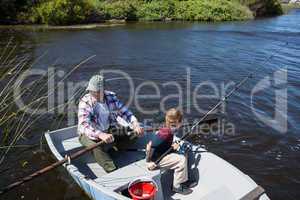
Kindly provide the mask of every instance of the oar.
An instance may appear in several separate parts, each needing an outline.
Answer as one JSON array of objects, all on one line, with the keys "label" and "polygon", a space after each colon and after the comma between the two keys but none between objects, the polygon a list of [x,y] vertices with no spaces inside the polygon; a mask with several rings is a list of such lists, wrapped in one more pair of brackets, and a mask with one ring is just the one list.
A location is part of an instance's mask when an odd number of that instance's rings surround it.
[{"label": "oar", "polygon": [[7,192],[20,185],[31,180],[48,172],[69,161],[75,159],[88,152],[94,149],[103,144],[104,144],[104,141],[101,141],[88,147],[84,149],[80,150],[75,153],[65,157],[65,158],[50,165],[44,168],[37,171],[30,175],[23,178],[19,181],[13,183],[5,187],[0,190],[0,195],[2,195]]}]

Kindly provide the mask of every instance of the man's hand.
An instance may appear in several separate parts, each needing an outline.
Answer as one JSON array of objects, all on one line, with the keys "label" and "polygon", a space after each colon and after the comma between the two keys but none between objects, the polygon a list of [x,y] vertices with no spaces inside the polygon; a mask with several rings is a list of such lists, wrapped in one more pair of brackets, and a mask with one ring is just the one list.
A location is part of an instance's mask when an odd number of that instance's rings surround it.
[{"label": "man's hand", "polygon": [[140,126],[138,122],[136,121],[135,120],[132,124],[133,130],[136,134],[140,136],[143,135],[144,131]]},{"label": "man's hand", "polygon": [[150,170],[154,170],[157,166],[154,162],[147,162],[146,164],[148,169]]},{"label": "man's hand", "polygon": [[103,133],[99,135],[99,139],[105,142],[106,143],[112,143],[114,140],[114,138],[112,134]]}]

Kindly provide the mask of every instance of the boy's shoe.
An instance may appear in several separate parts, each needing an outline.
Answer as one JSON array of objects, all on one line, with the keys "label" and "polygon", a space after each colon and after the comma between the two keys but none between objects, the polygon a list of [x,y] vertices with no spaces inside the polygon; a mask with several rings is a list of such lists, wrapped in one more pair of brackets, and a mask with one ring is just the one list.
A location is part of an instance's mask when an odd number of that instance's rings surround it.
[{"label": "boy's shoe", "polygon": [[185,187],[188,188],[193,188],[197,186],[198,184],[198,182],[196,181],[189,180],[181,184]]},{"label": "boy's shoe", "polygon": [[175,194],[176,193],[183,195],[187,195],[192,193],[193,191],[191,189],[187,188],[182,185],[179,186],[181,187],[175,188],[177,187],[173,187],[172,190]]}]

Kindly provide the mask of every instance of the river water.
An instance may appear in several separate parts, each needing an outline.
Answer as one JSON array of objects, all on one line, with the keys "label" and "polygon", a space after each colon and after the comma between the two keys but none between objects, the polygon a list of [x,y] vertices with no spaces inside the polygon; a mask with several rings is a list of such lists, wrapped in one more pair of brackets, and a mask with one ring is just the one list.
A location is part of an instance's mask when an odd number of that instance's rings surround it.
[{"label": "river water", "polygon": [[[145,113],[149,111],[176,106],[181,103],[187,119],[195,119],[204,114],[198,109],[206,110],[217,102],[215,98],[197,99],[197,94],[214,94],[220,98],[223,86],[237,83],[252,71],[255,75],[235,94],[231,97],[223,108],[224,118],[221,128],[215,132],[224,134],[204,137],[194,137],[193,141],[204,145],[211,151],[233,164],[265,188],[271,199],[300,200],[300,127],[299,123],[300,99],[300,10],[293,10],[289,14],[277,17],[244,22],[204,23],[173,22],[167,23],[133,23],[112,27],[83,30],[46,30],[1,28],[1,46],[2,50],[11,36],[18,47],[16,53],[25,54],[35,61],[33,69],[47,70],[48,66],[53,66],[62,73],[72,70],[79,62],[92,55],[97,55],[77,69],[66,80],[73,84],[86,81],[100,70],[119,70],[128,74],[133,80],[135,92],[142,94],[157,94],[159,89],[160,97],[149,96],[144,99],[131,102],[130,107],[140,119],[149,119],[162,116],[158,113]],[[60,168],[23,186],[3,197],[6,199],[88,199],[62,168]],[[1,186],[54,161],[48,150],[44,144],[41,152],[39,146],[24,150],[16,150],[1,168]],[[54,128],[59,121],[55,117],[52,120],[33,127],[32,133],[27,135],[25,142],[30,144],[39,143],[43,131]],[[130,94],[129,81],[114,79],[108,83],[108,88],[116,92],[125,101],[136,95]],[[284,123],[279,128],[264,122],[264,119],[274,118],[279,115],[279,121]],[[182,102],[175,97],[164,99],[169,94],[178,93],[178,86],[182,92]],[[276,74],[282,78],[286,77],[287,81],[277,84]],[[253,93],[260,85],[268,85],[260,91]],[[116,73],[109,73],[107,77],[117,77]],[[59,127],[66,126],[67,121],[63,120]],[[229,126],[235,130],[227,134]],[[283,105],[288,105],[285,113]],[[169,81],[175,81],[178,85],[173,84]],[[262,84],[260,80],[268,80]],[[286,130],[284,125],[286,115]],[[279,108],[280,113],[275,114]],[[68,123],[72,124],[72,118]]]}]

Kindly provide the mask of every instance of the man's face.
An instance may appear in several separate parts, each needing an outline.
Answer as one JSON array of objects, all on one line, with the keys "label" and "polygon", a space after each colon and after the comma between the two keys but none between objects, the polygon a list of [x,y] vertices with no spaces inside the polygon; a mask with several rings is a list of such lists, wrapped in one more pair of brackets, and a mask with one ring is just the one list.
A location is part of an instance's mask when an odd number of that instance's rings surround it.
[{"label": "man's face", "polygon": [[103,102],[104,97],[103,92],[103,90],[101,90],[96,92],[94,91],[90,91],[90,92],[97,100],[98,101]]}]

